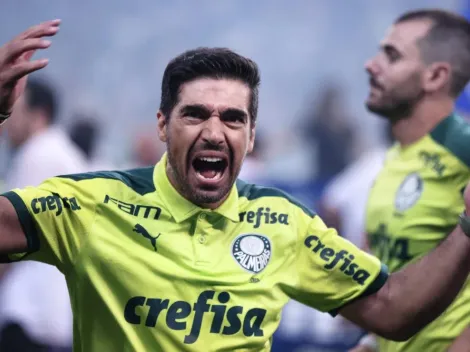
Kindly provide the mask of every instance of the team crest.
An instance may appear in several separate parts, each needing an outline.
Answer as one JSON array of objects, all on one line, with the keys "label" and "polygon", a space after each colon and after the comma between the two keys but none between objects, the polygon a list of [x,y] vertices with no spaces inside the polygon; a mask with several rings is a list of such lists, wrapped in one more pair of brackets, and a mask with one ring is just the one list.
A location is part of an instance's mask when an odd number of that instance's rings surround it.
[{"label": "team crest", "polygon": [[237,237],[232,244],[231,252],[233,257],[242,268],[251,273],[257,274],[266,268],[270,260],[272,252],[272,248],[270,240],[266,236],[257,234],[242,234]]},{"label": "team crest", "polygon": [[423,181],[418,173],[410,173],[404,180],[401,184],[396,194],[395,203],[395,207],[398,211],[402,212],[407,210],[415,205],[415,204],[421,196],[423,189]]}]

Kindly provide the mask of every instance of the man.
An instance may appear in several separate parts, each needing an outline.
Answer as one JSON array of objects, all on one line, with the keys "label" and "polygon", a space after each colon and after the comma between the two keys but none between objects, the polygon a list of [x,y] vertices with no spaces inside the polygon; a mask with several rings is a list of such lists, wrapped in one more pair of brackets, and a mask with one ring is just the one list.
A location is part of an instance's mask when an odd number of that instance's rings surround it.
[{"label": "man", "polygon": [[[65,278],[55,267],[37,262],[26,261],[11,266],[0,287],[0,350],[6,352],[15,350],[30,351],[41,351],[45,348],[66,349],[72,345],[72,316]],[[12,118],[5,124],[9,141],[14,153],[6,175],[6,189],[30,186],[37,186],[46,179],[57,175],[84,172],[86,168],[86,161],[83,155],[71,141],[63,130],[56,125],[58,105],[55,91],[50,84],[43,80],[35,80],[29,79],[25,93],[17,101]]]},{"label": "man", "polygon": [[[66,276],[74,314],[74,347],[76,351],[181,351],[236,350],[269,351],[273,333],[278,325],[282,308],[290,298],[320,310],[342,315],[364,328],[391,339],[406,340],[442,313],[457,295],[470,271],[470,217],[465,216],[438,248],[418,262],[388,277],[378,259],[362,251],[326,227],[319,217],[280,191],[248,184],[236,180],[244,158],[253,149],[258,103],[259,72],[254,62],[227,49],[200,48],[182,53],[169,63],[164,72],[160,108],[157,114],[159,138],[167,144],[167,153],[155,167],[119,172],[90,173],[51,178],[40,186],[13,190],[0,197],[0,252],[8,260],[29,259],[47,262],[57,266]],[[50,21],[31,28],[0,49],[0,111],[3,119],[7,119],[22,92],[27,74],[45,67],[48,61],[31,59],[30,51],[50,46],[41,37],[57,34],[59,21]],[[470,212],[470,188],[465,193],[466,207]]]},{"label": "man", "polygon": [[[369,196],[366,219],[368,241],[373,254],[377,256],[395,273],[433,251],[448,235],[457,223],[456,216],[464,210],[463,191],[470,178],[470,125],[453,113],[455,100],[470,79],[470,23],[462,17],[442,10],[420,10],[404,14],[396,20],[381,43],[381,50],[375,57],[367,62],[366,68],[370,78],[371,89],[366,105],[370,111],[386,118],[391,122],[393,134],[398,143],[389,149],[384,166],[374,184]],[[464,329],[470,324],[470,282],[466,282],[460,295],[445,313],[408,341],[396,342],[380,338],[376,348],[370,335],[362,341],[371,343],[356,350],[363,351],[375,350],[391,352],[412,351],[468,351],[470,344],[470,333]]]}]

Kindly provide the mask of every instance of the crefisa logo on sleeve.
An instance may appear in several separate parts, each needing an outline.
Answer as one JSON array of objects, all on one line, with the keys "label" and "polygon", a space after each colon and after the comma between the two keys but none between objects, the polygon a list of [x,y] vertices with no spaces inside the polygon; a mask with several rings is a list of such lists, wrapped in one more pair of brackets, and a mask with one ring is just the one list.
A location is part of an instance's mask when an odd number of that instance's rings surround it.
[{"label": "crefisa logo on sleeve", "polygon": [[272,252],[272,247],[269,238],[263,235],[257,234],[241,234],[235,238],[232,244],[231,252],[233,257],[242,268],[251,273],[257,274],[266,268],[270,260]]}]

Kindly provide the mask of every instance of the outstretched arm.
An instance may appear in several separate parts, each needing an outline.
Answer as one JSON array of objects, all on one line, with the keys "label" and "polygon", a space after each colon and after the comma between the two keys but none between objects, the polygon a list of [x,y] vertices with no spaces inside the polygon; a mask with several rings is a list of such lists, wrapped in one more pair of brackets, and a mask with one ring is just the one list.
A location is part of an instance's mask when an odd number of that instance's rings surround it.
[{"label": "outstretched arm", "polygon": [[469,350],[470,342],[470,327],[467,327],[457,338],[451,345],[447,352],[465,352]]},{"label": "outstretched arm", "polygon": [[[391,275],[386,283],[377,293],[351,303],[340,310],[340,314],[365,329],[392,340],[407,340],[440,315],[452,302],[462,287],[467,278],[470,271],[470,238],[463,232],[461,227],[457,226],[453,232],[436,248],[420,260]],[[470,186],[465,193],[467,212],[470,207]]]}]

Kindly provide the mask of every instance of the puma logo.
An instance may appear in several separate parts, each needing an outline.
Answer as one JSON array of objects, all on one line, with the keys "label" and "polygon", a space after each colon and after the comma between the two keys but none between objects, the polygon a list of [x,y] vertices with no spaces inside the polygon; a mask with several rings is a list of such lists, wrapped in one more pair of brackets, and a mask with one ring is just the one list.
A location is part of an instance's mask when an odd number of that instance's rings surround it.
[{"label": "puma logo", "polygon": [[159,238],[161,234],[160,233],[155,237],[151,236],[149,232],[141,225],[140,224],[136,224],[134,227],[133,231],[141,235],[150,241],[155,251],[157,252],[156,242],[158,238]]}]

